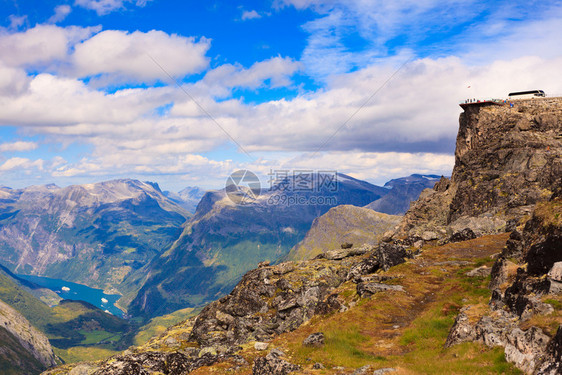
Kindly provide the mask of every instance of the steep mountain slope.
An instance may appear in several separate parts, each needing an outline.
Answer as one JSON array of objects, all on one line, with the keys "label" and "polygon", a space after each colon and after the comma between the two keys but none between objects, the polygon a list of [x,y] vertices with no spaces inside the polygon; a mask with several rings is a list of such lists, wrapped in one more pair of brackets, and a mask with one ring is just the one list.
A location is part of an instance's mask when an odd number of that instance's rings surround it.
[{"label": "steep mountain slope", "polygon": [[[41,301],[49,306],[54,306],[58,304],[62,299],[57,293],[49,289],[40,286],[36,284],[29,281],[23,279],[14,274],[6,268],[0,265],[0,286],[5,287],[12,287],[16,285],[20,287]],[[9,286],[5,284],[8,280]]]},{"label": "steep mountain slope", "polygon": [[373,245],[377,244],[380,240],[385,232],[393,229],[400,221],[401,217],[376,212],[367,208],[359,207],[348,205],[341,205],[331,209],[325,214],[315,219],[310,230],[307,233],[304,239],[291,249],[287,259],[295,261],[310,259],[326,251],[338,249],[343,243],[354,244],[359,247],[364,244]]},{"label": "steep mountain slope", "polygon": [[37,186],[16,190],[0,188],[0,262],[14,272],[52,277],[80,283],[93,287],[116,290],[126,277],[147,263],[175,240],[181,232],[181,226],[189,215],[186,211],[165,197],[156,185],[133,180],[114,180],[100,183],[59,188],[53,185]]},{"label": "steep mountain slope", "polygon": [[245,272],[265,260],[274,261],[288,254],[291,248],[303,238],[315,218],[323,214],[336,205],[347,204],[362,206],[377,199],[389,190],[340,174],[337,178],[337,186],[322,186],[319,179],[315,180],[316,187],[306,190],[291,189],[295,184],[294,180],[284,179],[262,194],[254,201],[246,205],[238,205],[231,201],[224,191],[207,192],[199,204],[195,215],[185,226],[183,233],[170,249],[154,260],[145,271],[150,275],[129,308],[132,314],[150,317],[216,299],[228,292]]},{"label": "steep mountain slope", "polygon": [[5,374],[37,374],[49,367],[56,365],[55,356],[48,340],[45,336],[31,325],[26,319],[10,306],[0,300],[0,370]]},{"label": "steep mountain slope", "polygon": [[396,237],[420,236],[442,238],[468,227],[477,234],[493,233],[510,227],[531,211],[536,202],[547,199],[553,191],[553,187],[562,175],[562,98],[544,98],[540,99],[514,101],[514,107],[507,105],[472,105],[467,107],[460,117],[460,127],[456,142],[455,165],[450,182],[444,178],[432,191],[426,191],[407,213]]},{"label": "steep mountain slope", "polygon": [[432,175],[424,175],[414,174],[409,176],[388,181],[384,186],[390,189],[389,193],[377,200],[369,204],[365,207],[375,211],[393,215],[402,215],[409,209],[411,202],[416,201],[423,190],[427,188],[433,188],[435,184],[439,181],[440,176]]},{"label": "steep mountain slope", "polygon": [[[106,313],[92,305],[79,301],[62,300],[58,305],[50,307],[31,294],[31,290],[37,287],[31,283],[11,277],[9,273],[0,272],[0,299],[13,308],[35,327],[47,336],[59,356],[67,361],[111,355],[117,349],[122,349],[132,343],[133,328],[129,322]],[[112,340],[101,344],[97,344],[105,338],[110,338]]]}]

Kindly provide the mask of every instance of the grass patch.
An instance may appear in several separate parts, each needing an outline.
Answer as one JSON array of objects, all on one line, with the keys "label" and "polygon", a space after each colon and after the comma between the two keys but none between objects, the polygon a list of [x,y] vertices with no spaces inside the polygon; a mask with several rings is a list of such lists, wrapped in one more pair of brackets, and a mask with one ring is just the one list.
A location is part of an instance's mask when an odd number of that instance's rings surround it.
[{"label": "grass patch", "polygon": [[65,361],[65,363],[73,363],[85,361],[95,361],[104,359],[117,354],[121,352],[99,347],[93,347],[77,346],[66,349],[62,349],[53,347],[54,353]]},{"label": "grass patch", "polygon": [[299,359],[304,362],[308,361],[316,362],[320,362],[328,366],[358,367],[375,362],[385,361],[384,356],[374,355],[362,349],[362,346],[369,341],[369,337],[362,333],[358,325],[347,326],[343,329],[333,328],[327,328],[325,331],[325,344],[323,348],[309,347],[299,344],[291,345],[292,349],[291,352],[294,357]]},{"label": "grass patch", "polygon": [[550,299],[546,299],[545,302],[553,306],[554,309],[558,310],[562,310],[562,302],[558,300],[549,298]]},{"label": "grass patch", "polygon": [[161,334],[169,327],[179,323],[196,315],[201,309],[187,308],[186,309],[182,309],[166,315],[161,316],[151,319],[149,323],[140,328],[134,338],[134,345],[140,346],[146,343],[150,339]]}]

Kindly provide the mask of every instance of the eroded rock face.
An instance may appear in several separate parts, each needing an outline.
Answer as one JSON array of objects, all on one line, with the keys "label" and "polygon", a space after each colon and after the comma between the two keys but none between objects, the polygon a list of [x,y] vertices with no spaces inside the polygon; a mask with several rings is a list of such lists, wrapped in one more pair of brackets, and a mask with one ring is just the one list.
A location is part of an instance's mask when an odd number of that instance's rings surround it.
[{"label": "eroded rock face", "polygon": [[519,100],[514,107],[504,106],[471,106],[462,113],[459,120],[460,126],[457,138],[454,169],[450,181],[443,179],[431,190],[425,190],[407,213],[397,233],[399,237],[418,235],[428,230],[441,233],[445,239],[447,231],[451,234],[468,227],[477,235],[498,232],[513,226],[513,220],[518,220],[531,211],[537,202],[547,199],[554,190],[562,173],[562,98],[549,98],[542,100]]},{"label": "eroded rock face", "polygon": [[[503,301],[513,313],[522,316],[527,311],[541,309],[536,302],[537,297],[551,292],[555,292],[558,281],[548,276],[555,268],[555,264],[562,261],[562,197],[561,193],[555,193],[549,201],[538,204],[531,219],[527,222],[522,232],[511,235],[506,247],[493,267],[491,286],[497,288],[507,280],[506,269],[508,262],[507,258],[517,259],[520,263],[515,279],[505,290]],[[526,269],[522,266],[526,263]]]},{"label": "eroded rock face", "polygon": [[[18,312],[10,306],[0,300],[0,327],[9,332],[30,355],[34,358],[45,368],[56,365],[55,356],[52,348],[46,336],[34,327]],[[0,354],[10,354],[0,344]],[[15,364],[19,358],[12,358]]]}]

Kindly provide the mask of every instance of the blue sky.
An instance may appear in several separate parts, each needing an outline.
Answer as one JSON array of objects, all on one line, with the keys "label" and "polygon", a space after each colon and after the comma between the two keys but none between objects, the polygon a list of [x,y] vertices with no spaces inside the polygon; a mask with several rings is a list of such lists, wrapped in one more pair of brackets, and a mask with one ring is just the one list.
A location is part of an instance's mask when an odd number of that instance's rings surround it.
[{"label": "blue sky", "polygon": [[128,177],[159,182],[165,189],[178,190],[189,185],[219,188],[231,171],[245,167],[263,176],[275,169],[332,169],[376,183],[413,173],[448,174],[452,171],[454,143],[458,125],[459,101],[469,97],[503,97],[510,91],[541,88],[551,95],[562,94],[562,84],[558,78],[562,70],[562,1],[497,1],[493,3],[464,0],[445,1],[317,0],[223,1],[102,0],[42,1],[0,0],[0,184],[13,187],[51,183],[65,185]]}]

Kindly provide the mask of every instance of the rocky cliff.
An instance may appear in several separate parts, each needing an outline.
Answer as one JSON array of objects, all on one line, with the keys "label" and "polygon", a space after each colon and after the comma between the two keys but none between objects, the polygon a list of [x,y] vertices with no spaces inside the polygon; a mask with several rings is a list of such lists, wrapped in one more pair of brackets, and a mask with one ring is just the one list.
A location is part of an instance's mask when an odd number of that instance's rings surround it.
[{"label": "rocky cliff", "polygon": [[396,238],[417,236],[422,237],[425,231],[427,237],[444,238],[467,227],[477,234],[493,233],[512,228],[521,218],[530,213],[535,203],[549,198],[555,185],[562,175],[562,97],[515,101],[513,105],[469,105],[460,116],[460,126],[456,143],[455,166],[450,180],[443,179],[433,190],[425,191],[407,213]]},{"label": "rocky cliff", "polygon": [[24,317],[11,307],[0,300],[0,338],[0,367],[13,373],[26,374],[36,374],[49,367],[56,365],[55,355],[47,337],[31,325]]}]

